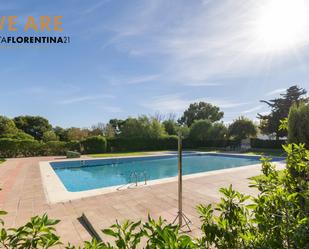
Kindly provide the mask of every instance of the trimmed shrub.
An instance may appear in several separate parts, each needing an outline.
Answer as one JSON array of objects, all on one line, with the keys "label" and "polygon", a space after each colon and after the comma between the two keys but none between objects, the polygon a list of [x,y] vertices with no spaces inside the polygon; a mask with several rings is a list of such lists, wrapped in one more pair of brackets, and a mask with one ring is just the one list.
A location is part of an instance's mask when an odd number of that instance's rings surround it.
[{"label": "trimmed shrub", "polygon": [[289,113],[288,120],[288,142],[291,143],[304,143],[308,149],[309,147],[309,104],[305,105],[306,104],[300,104],[299,106],[295,105],[292,106]]},{"label": "trimmed shrub", "polygon": [[67,151],[66,153],[66,157],[69,158],[80,158],[81,154],[79,152],[71,151]]},{"label": "trimmed shrub", "polygon": [[27,139],[23,140],[20,140],[8,138],[4,138],[0,139],[0,156],[3,157],[8,157],[29,156],[34,156],[41,155],[42,153],[42,146],[43,144],[36,140]]},{"label": "trimmed shrub", "polygon": [[46,143],[40,142],[36,140],[30,139],[26,139],[22,140],[7,138],[0,138],[0,157],[6,158],[13,157],[19,157],[42,156],[48,156],[65,155],[66,151],[68,150],[65,142],[55,141],[48,142]]},{"label": "trimmed shrub", "polygon": [[43,155],[44,143],[42,143],[36,140],[16,140],[17,148],[17,156],[25,156],[23,157],[36,156]]},{"label": "trimmed shrub", "polygon": [[18,144],[16,139],[6,138],[1,138],[0,141],[0,157],[6,158],[11,157],[15,157],[17,156],[18,148]]},{"label": "trimmed shrub", "polygon": [[250,141],[252,149],[253,148],[257,148],[274,149],[282,149],[282,145],[286,144],[286,140],[265,140],[254,138]]},{"label": "trimmed shrub", "polygon": [[81,142],[83,148],[83,152],[87,154],[91,154],[102,153],[106,152],[107,144],[106,140],[104,137],[100,136],[92,136],[94,137],[89,137],[85,139]]},{"label": "trimmed shrub", "polygon": [[80,141],[75,140],[75,141],[73,140],[66,143],[66,148],[70,151],[82,152],[81,151],[81,145]]},{"label": "trimmed shrub", "polygon": [[43,154],[46,155],[50,156],[65,155],[67,150],[66,145],[66,143],[61,141],[50,141],[44,144]]},{"label": "trimmed shrub", "polygon": [[141,150],[139,151],[154,150],[164,150],[173,149],[173,150],[177,149],[177,146],[178,140],[177,136],[166,136],[161,138],[155,139],[134,138],[130,139],[124,138],[118,138],[108,139],[108,150],[112,152],[123,151],[134,151]]}]

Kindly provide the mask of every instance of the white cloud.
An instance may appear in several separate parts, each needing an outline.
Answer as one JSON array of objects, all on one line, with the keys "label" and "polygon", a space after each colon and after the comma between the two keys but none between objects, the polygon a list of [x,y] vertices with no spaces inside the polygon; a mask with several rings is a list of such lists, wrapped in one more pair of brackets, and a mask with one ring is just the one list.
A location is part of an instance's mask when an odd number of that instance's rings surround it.
[{"label": "white cloud", "polygon": [[286,91],[286,88],[279,88],[277,89],[276,89],[267,93],[266,96],[270,96],[275,95],[282,93]]},{"label": "white cloud", "polygon": [[143,75],[132,77],[129,76],[127,77],[122,76],[111,80],[110,81],[112,85],[129,85],[145,83],[154,81],[155,80],[159,79],[160,75],[158,74],[153,74],[149,75]]},{"label": "white cloud", "polygon": [[206,98],[188,99],[184,97],[183,98],[183,94],[172,94],[168,95],[163,95],[154,97],[147,102],[142,103],[143,106],[153,110],[154,111],[159,111],[163,113],[174,112],[181,112],[185,110],[190,104],[195,102],[204,101],[212,104],[218,106],[223,109],[227,109],[234,108],[246,105],[249,103],[245,102],[237,102],[231,101],[224,99]]},{"label": "white cloud", "polygon": [[63,100],[58,101],[57,103],[60,104],[64,105],[77,103],[90,101],[102,99],[107,98],[113,98],[113,96],[109,95],[87,95],[85,96],[80,96],[67,98]]},{"label": "white cloud", "polygon": [[[221,1],[202,1],[191,1],[187,2],[179,1],[172,2],[168,1],[150,1],[144,2],[136,7],[135,16],[129,10],[127,15],[119,16],[118,21],[105,28],[113,31],[116,35],[107,43],[116,47],[122,52],[126,52],[132,56],[162,56],[162,72],[166,81],[194,86],[209,85],[217,85],[214,81],[215,77],[228,78],[241,77],[253,75],[266,74],[271,70],[271,63],[282,58],[285,54],[273,53],[266,48],[256,36],[257,17],[261,7],[268,0],[260,1],[231,1],[227,0]],[[166,9],[172,9],[168,16],[164,16]],[[304,41],[304,43],[309,43],[309,34]]]},{"label": "white cloud", "polygon": [[262,109],[264,107],[262,105],[258,105],[258,106],[248,109],[242,112],[243,114],[247,114],[255,112]]}]

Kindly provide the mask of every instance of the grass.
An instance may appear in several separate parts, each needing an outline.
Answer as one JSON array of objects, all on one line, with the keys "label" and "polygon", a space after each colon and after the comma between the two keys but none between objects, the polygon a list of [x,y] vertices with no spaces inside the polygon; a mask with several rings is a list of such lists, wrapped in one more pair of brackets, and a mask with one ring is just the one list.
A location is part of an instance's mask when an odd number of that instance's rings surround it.
[{"label": "grass", "polygon": [[[138,156],[149,155],[158,152],[165,152],[163,151],[141,151],[137,152],[119,152],[109,153],[95,154],[91,154],[87,155],[87,156],[95,158],[100,157],[115,157],[134,156]],[[257,155],[270,156],[274,156],[278,157],[285,156],[285,152],[283,150],[275,149],[251,149],[250,151],[242,152],[237,152],[237,151],[234,153],[238,153],[250,155]],[[197,151],[212,152],[220,152],[224,153],[225,152],[230,152],[223,149],[217,148],[199,148],[195,150]]]},{"label": "grass", "polygon": [[[283,157],[286,155],[285,151],[284,151],[280,149],[251,149],[248,151],[244,152],[232,151],[233,152],[242,154],[253,155],[274,156],[279,157]],[[231,152],[231,151],[227,151],[223,149],[217,148],[200,148],[196,150],[198,151],[213,152],[223,152],[221,153],[227,152]]]},{"label": "grass", "polygon": [[86,156],[97,158],[95,157],[117,157],[132,156],[136,156],[149,155],[158,152],[165,152],[163,151],[145,151],[141,152],[120,152],[110,153],[94,154],[90,154]]},{"label": "grass", "polygon": [[0,158],[0,164],[6,161],[5,160],[5,159]]}]

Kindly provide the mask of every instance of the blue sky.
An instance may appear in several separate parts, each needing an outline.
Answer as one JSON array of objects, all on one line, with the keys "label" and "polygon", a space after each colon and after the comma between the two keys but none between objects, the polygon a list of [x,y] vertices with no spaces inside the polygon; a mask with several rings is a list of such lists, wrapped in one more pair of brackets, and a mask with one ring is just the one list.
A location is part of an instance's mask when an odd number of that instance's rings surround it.
[{"label": "blue sky", "polygon": [[[12,117],[26,114],[44,116],[50,120],[53,125],[86,127],[99,122],[106,122],[111,118],[123,118],[159,112],[164,114],[173,113],[180,115],[189,104],[196,101],[206,101],[219,106],[225,113],[224,121],[229,122],[240,115],[255,119],[257,112],[264,112],[268,109],[258,100],[274,98],[291,85],[296,84],[309,90],[309,27],[307,17],[305,13],[309,13],[305,1],[297,0],[286,0],[285,6],[281,1],[271,0],[272,4],[268,1],[228,0],[217,1],[213,0],[174,0],[114,1],[110,0],[18,1],[13,0],[0,3],[0,15],[17,15],[21,24],[29,14],[38,17],[42,15],[62,15],[64,31],[60,34],[71,36],[71,44],[40,46],[35,45],[19,47],[1,48],[0,73],[0,114]],[[4,31],[0,31],[0,36],[7,35]]]}]

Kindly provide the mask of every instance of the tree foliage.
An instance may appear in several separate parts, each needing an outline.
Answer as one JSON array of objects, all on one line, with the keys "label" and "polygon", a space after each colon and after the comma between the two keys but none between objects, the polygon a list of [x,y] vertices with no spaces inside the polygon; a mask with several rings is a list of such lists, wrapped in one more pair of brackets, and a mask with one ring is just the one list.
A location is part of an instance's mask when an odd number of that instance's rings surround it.
[{"label": "tree foliage", "polygon": [[304,143],[308,148],[309,146],[309,104],[300,103],[299,105],[295,104],[291,107],[287,121],[288,137],[289,144],[290,143]]},{"label": "tree foliage", "polygon": [[10,119],[4,116],[0,116],[0,136],[2,137],[8,134],[16,134],[18,131],[17,127],[16,127],[14,122]]},{"label": "tree foliage", "polygon": [[281,94],[280,98],[273,99],[268,101],[262,99],[261,102],[266,103],[271,109],[270,114],[264,115],[258,113],[258,117],[260,120],[260,129],[263,134],[275,134],[277,139],[287,136],[287,131],[279,129],[280,125],[280,121],[288,117],[289,110],[293,104],[298,104],[302,102],[308,102],[309,100],[308,98],[304,97],[307,93],[306,90],[295,85],[287,89],[285,94]]},{"label": "tree foliage", "polygon": [[88,137],[89,135],[89,131],[88,129],[84,129],[75,127],[71,127],[66,130],[66,136],[65,134],[66,140],[67,141],[82,140]]},{"label": "tree foliage", "polygon": [[170,135],[177,135],[178,130],[179,128],[177,124],[174,120],[169,119],[164,121],[162,122],[164,123],[162,123],[167,134]]},{"label": "tree foliage", "polygon": [[119,136],[123,138],[159,138],[165,135],[166,135],[164,128],[164,127],[158,120],[154,118],[150,118],[146,116],[141,116],[137,118],[129,118],[125,120],[119,129]]},{"label": "tree foliage", "polygon": [[208,139],[211,140],[223,140],[227,138],[228,134],[228,130],[226,126],[223,123],[219,122],[215,122],[217,123],[213,123],[211,127],[208,135]]},{"label": "tree foliage", "polygon": [[53,130],[48,130],[50,131],[46,131],[43,133],[42,140],[45,142],[54,141],[58,141],[59,139],[59,138]]},{"label": "tree foliage", "polygon": [[229,136],[233,137],[233,138],[238,140],[245,139],[251,137],[255,137],[257,134],[257,129],[254,123],[249,119],[242,116],[232,122],[229,126],[228,129]]},{"label": "tree foliage", "polygon": [[210,120],[211,122],[215,122],[220,120],[223,118],[224,114],[220,109],[220,108],[209,103],[203,102],[198,102],[200,103],[196,103],[190,104],[188,109],[184,111],[184,112],[183,116],[177,121],[181,124],[184,124],[190,127],[194,122],[194,121],[204,119]]},{"label": "tree foliage", "polygon": [[196,120],[191,127],[190,131],[190,135],[189,135],[191,139],[199,141],[204,141],[210,138],[209,137],[209,136],[212,125],[211,121],[207,120]]},{"label": "tree foliage", "polygon": [[39,116],[18,116],[13,119],[17,128],[32,136],[36,139],[38,140],[42,140],[44,132],[48,131],[52,129],[52,127],[47,119],[44,118]]}]

